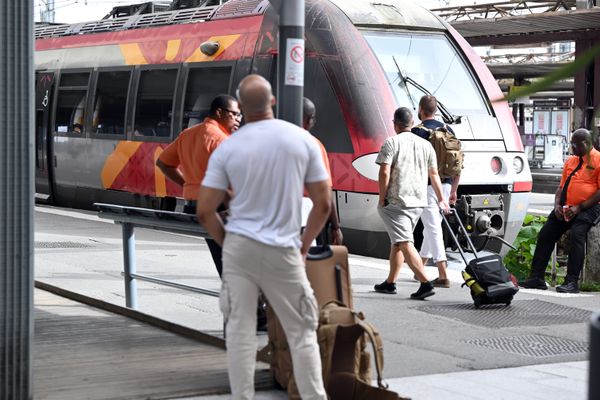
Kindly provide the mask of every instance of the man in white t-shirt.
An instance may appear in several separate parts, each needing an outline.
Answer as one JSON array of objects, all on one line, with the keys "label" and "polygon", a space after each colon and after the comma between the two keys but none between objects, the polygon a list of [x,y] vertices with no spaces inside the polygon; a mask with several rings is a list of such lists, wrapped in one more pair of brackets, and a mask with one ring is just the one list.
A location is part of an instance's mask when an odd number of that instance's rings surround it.
[{"label": "man in white t-shirt", "polygon": [[[254,375],[257,343],[255,334],[256,318],[255,306],[260,288],[263,291],[281,322],[289,345],[293,363],[294,376],[302,399],[328,399],[322,382],[320,358],[316,335],[318,321],[317,304],[306,275],[304,260],[311,243],[324,225],[330,210],[329,177],[324,166],[320,150],[314,138],[302,128],[274,118],[272,108],[275,103],[269,82],[257,75],[249,75],[241,81],[238,90],[238,98],[247,123],[212,153],[200,191],[198,203],[198,219],[216,242],[223,245],[223,280],[220,298],[220,307],[225,319],[229,379],[233,399],[252,399],[254,395]],[[230,202],[230,216],[225,228],[216,210],[230,186],[234,195]],[[300,238],[302,196],[305,185],[313,204],[304,232]]]}]

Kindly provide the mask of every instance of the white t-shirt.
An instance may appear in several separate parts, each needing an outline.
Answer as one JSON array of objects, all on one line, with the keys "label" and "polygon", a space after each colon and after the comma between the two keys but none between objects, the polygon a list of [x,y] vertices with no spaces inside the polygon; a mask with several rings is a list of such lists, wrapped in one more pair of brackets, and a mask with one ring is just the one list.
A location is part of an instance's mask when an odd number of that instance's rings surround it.
[{"label": "white t-shirt", "polygon": [[325,168],[318,144],[310,134],[297,126],[282,120],[270,119],[246,124],[220,145],[210,157],[206,174],[201,186],[224,190],[231,187],[234,194],[230,204],[230,216],[226,225],[226,231],[242,235],[268,245],[283,247],[300,247],[301,207],[304,184],[328,180],[329,176]]}]

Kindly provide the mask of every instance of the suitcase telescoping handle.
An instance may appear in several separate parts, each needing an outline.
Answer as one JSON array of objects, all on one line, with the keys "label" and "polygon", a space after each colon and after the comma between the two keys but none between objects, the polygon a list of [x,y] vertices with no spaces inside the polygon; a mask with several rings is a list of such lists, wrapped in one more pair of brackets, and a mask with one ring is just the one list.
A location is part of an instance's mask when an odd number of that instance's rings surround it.
[{"label": "suitcase telescoping handle", "polygon": [[334,269],[336,290],[337,300],[345,304],[344,301],[343,297],[342,280],[342,271],[340,266],[339,265],[335,265]]},{"label": "suitcase telescoping handle", "polygon": [[[448,231],[457,247],[466,266],[468,263],[462,247],[452,229],[442,209],[440,213]],[[450,212],[455,214],[458,223],[460,228],[465,236],[468,244],[476,259],[478,258],[477,252],[470,238],[468,233],[461,220],[455,208],[450,208]]]}]

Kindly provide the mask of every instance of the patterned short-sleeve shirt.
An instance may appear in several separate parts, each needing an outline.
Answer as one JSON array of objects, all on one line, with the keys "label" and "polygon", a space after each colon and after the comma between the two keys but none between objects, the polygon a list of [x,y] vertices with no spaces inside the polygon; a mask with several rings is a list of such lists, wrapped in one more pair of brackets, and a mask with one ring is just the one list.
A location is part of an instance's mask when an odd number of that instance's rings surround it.
[{"label": "patterned short-sleeve shirt", "polygon": [[437,161],[435,152],[430,142],[410,132],[403,132],[393,137],[388,138],[383,144],[376,160],[376,164],[389,164],[391,168],[390,180],[386,197],[387,201],[391,204],[396,204],[406,207],[427,207],[427,185],[429,169],[437,169]]}]

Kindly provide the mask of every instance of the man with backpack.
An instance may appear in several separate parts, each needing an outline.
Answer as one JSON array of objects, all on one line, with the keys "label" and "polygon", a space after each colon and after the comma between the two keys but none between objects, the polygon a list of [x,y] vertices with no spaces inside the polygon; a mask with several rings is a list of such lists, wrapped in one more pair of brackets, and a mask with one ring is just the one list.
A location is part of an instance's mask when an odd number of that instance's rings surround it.
[{"label": "man with backpack", "polygon": [[[451,205],[456,203],[458,186],[462,167],[462,153],[460,149],[460,143],[451,128],[442,122],[435,119],[435,115],[437,111],[437,101],[435,97],[430,95],[425,95],[420,99],[418,113],[421,124],[412,129],[413,133],[431,142],[434,148],[438,162],[438,172],[441,180],[444,200]],[[427,190],[428,203],[420,217],[424,228],[423,239],[420,252],[424,266],[431,257],[438,268],[438,277],[432,281],[434,287],[448,288],[450,284],[446,271],[447,261],[443,237],[443,231],[441,218],[435,193],[429,180]],[[457,155],[452,152],[459,152]],[[459,158],[459,162],[454,161]]]}]

